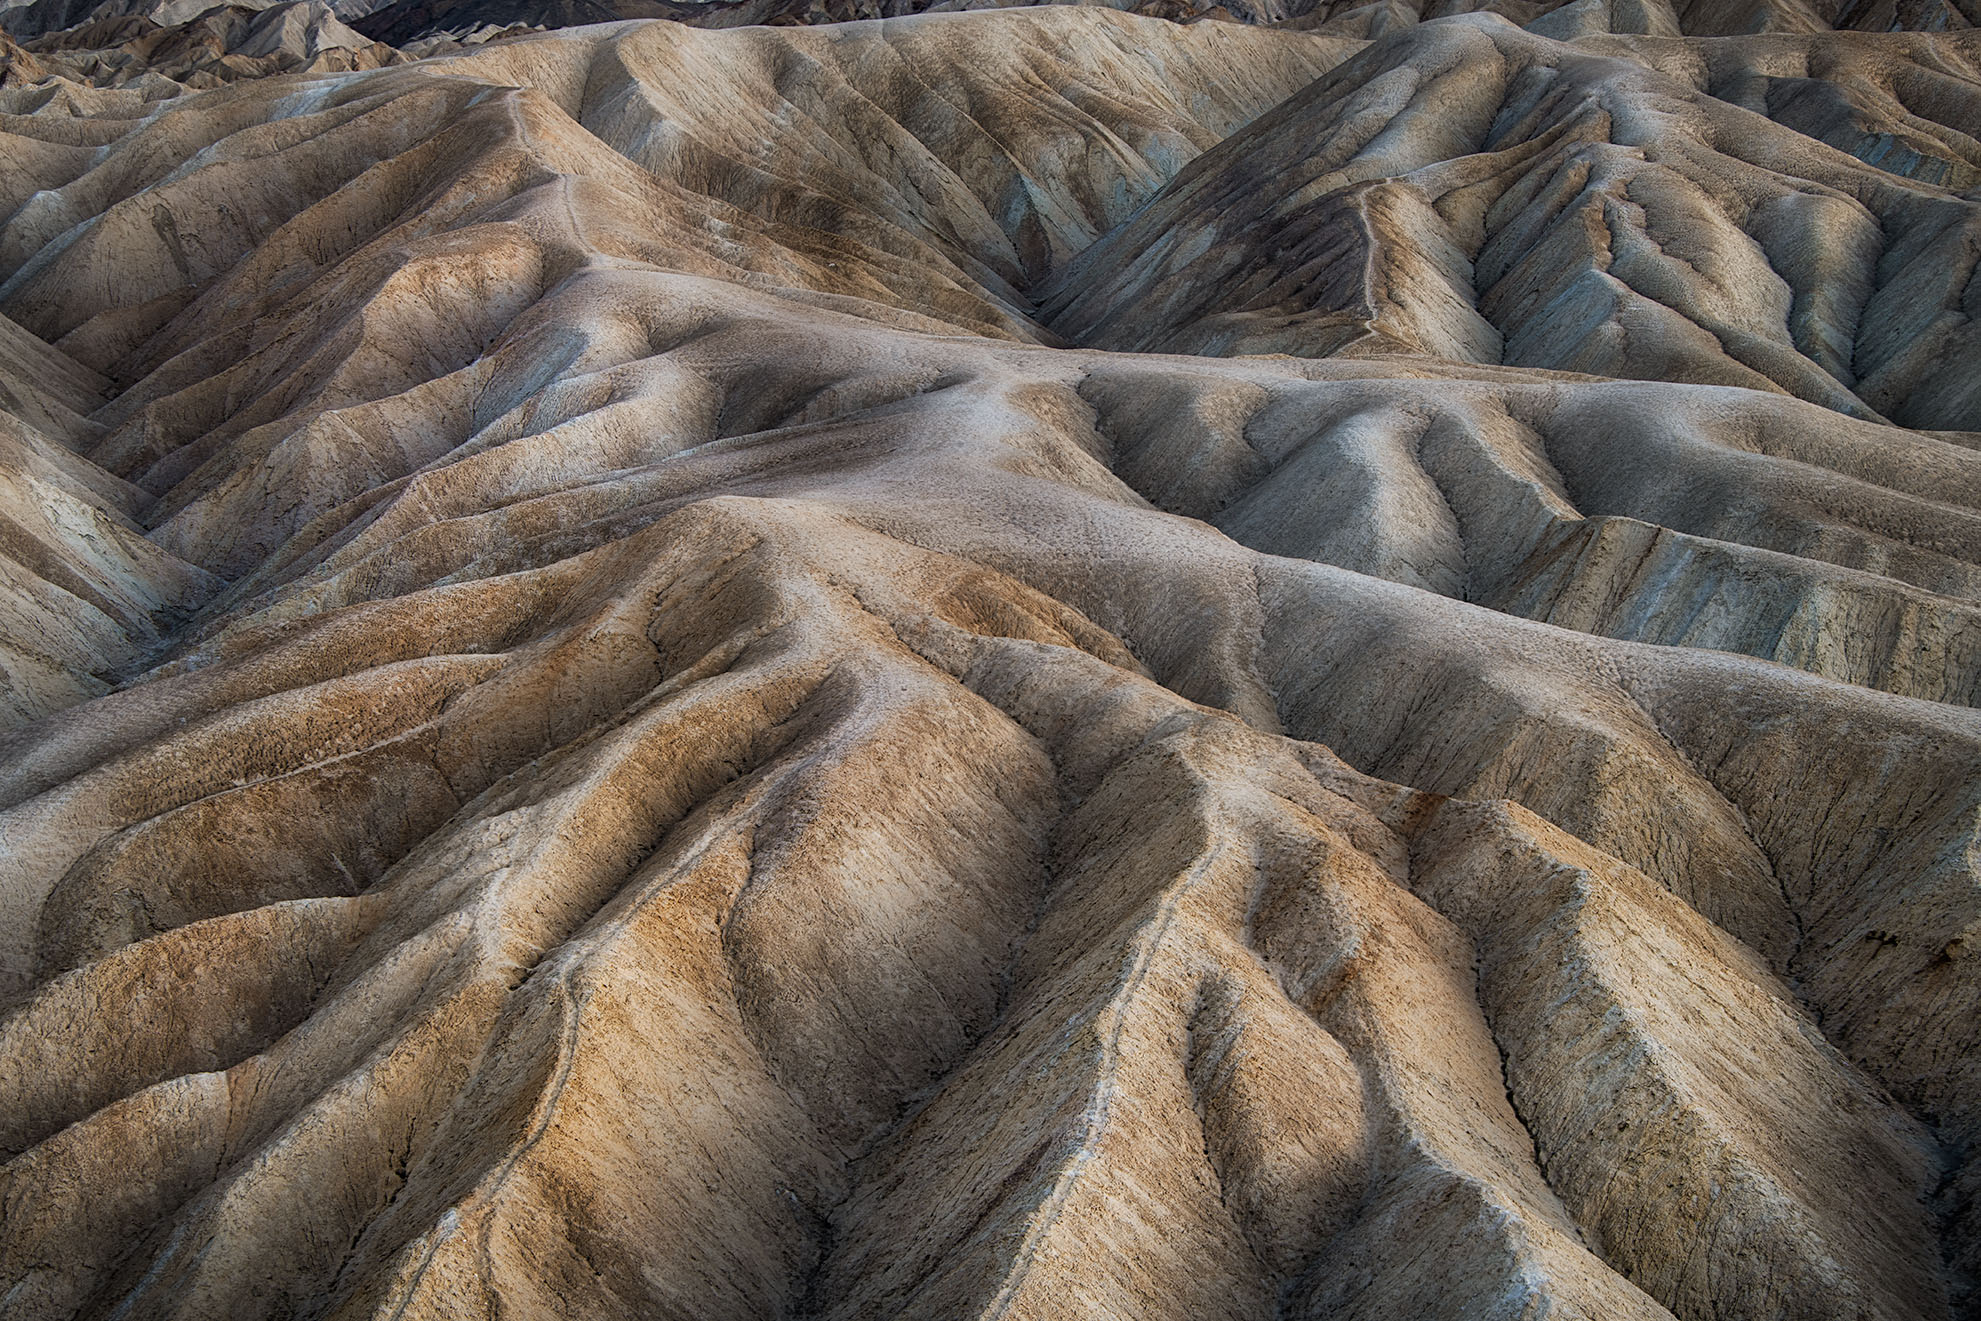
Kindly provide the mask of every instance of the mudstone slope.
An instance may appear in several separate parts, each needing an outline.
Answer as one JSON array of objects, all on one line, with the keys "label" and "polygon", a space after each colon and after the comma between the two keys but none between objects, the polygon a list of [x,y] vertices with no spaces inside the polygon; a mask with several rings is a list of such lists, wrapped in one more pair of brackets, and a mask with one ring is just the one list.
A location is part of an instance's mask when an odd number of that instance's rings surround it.
[{"label": "mudstone slope", "polygon": [[1580,2],[1439,18],[1397,3],[1252,26],[1063,7],[717,31],[644,20],[402,50],[361,39],[321,5],[117,18],[0,52],[0,1311],[9,1317],[1958,1318],[1981,1299],[1981,47],[1954,6]]}]

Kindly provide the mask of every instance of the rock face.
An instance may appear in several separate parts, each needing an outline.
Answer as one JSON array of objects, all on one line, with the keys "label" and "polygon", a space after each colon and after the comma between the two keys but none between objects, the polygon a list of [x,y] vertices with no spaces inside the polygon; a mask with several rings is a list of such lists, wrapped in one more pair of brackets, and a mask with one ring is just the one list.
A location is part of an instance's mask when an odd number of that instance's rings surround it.
[{"label": "rock face", "polygon": [[1165,22],[1079,6],[721,31],[642,21],[410,52],[364,43],[320,6],[99,23],[0,53],[0,1311],[10,1318],[1808,1318],[1949,1319],[1981,1312],[1981,659],[1981,53],[1952,4],[1578,2],[1495,16],[1320,4],[1280,26]]}]

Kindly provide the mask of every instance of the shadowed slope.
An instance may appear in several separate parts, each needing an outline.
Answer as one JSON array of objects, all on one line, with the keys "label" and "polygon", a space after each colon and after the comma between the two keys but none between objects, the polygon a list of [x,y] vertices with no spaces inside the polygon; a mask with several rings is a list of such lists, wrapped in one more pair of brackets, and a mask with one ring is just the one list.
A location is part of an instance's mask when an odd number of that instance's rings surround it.
[{"label": "shadowed slope", "polygon": [[[1403,353],[1780,391],[1842,411],[1931,428],[1981,428],[1970,374],[1944,369],[1977,353],[1965,312],[1974,274],[1975,205],[1934,183],[1957,184],[1964,146],[1932,170],[1884,140],[1915,119],[1887,95],[1891,112],[1878,111],[1878,83],[1937,92],[1946,119],[1966,123],[1981,83],[1966,38],[1857,38],[1812,90],[1868,84],[1869,126],[1834,125],[1839,144],[1912,174],[1910,179],[1858,162],[1787,127],[1818,127],[1764,78],[1726,73],[1722,93],[1775,109],[1788,125],[1742,110],[1638,64],[1634,45],[1552,43],[1488,18],[1426,25],[1378,42],[1194,164],[1130,223],[1085,251],[1049,289],[1047,322],[1080,342],[1125,349],[1222,353]],[[1810,46],[1773,41],[1743,59],[1810,69]],[[1721,66],[1684,47],[1661,64]]]}]

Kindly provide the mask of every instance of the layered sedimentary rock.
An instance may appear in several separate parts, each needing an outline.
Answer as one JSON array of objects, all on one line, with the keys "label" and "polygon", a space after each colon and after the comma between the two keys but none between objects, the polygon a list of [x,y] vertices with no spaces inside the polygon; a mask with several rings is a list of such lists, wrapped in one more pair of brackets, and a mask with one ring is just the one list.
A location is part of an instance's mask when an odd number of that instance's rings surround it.
[{"label": "layered sedimentary rock", "polygon": [[629,22],[281,76],[146,67],[142,54],[11,75],[0,103],[0,1310],[18,1317],[1956,1317],[1976,1307],[1981,1185],[1981,477],[1972,331],[1976,72],[1966,37],[1816,32],[1865,17],[1811,10],[1806,34],[1697,38],[1705,9],[1612,3],[1340,34],[1054,8],[734,32]]}]

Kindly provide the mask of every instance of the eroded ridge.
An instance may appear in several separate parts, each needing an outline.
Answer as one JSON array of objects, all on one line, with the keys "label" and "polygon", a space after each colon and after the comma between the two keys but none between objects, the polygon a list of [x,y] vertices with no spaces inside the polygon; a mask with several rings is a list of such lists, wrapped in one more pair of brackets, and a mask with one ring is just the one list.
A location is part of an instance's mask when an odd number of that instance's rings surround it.
[{"label": "eroded ridge", "polygon": [[[1601,35],[1587,3],[1545,15],[1409,24],[1382,40],[1046,9],[801,29],[590,28],[206,89],[59,78],[0,89],[0,620],[0,1309],[11,1317],[1687,1317],[1955,1318],[1972,1312],[1981,1257],[1981,847],[1981,478],[1967,416],[1967,45],[1827,32],[1751,39]],[[1654,323],[1717,354],[1656,358],[1634,334]],[[1552,341],[1521,319],[1547,305],[1589,333]],[[1303,337],[1282,357],[1209,324]],[[1899,102],[1908,154],[1872,142]]]}]

